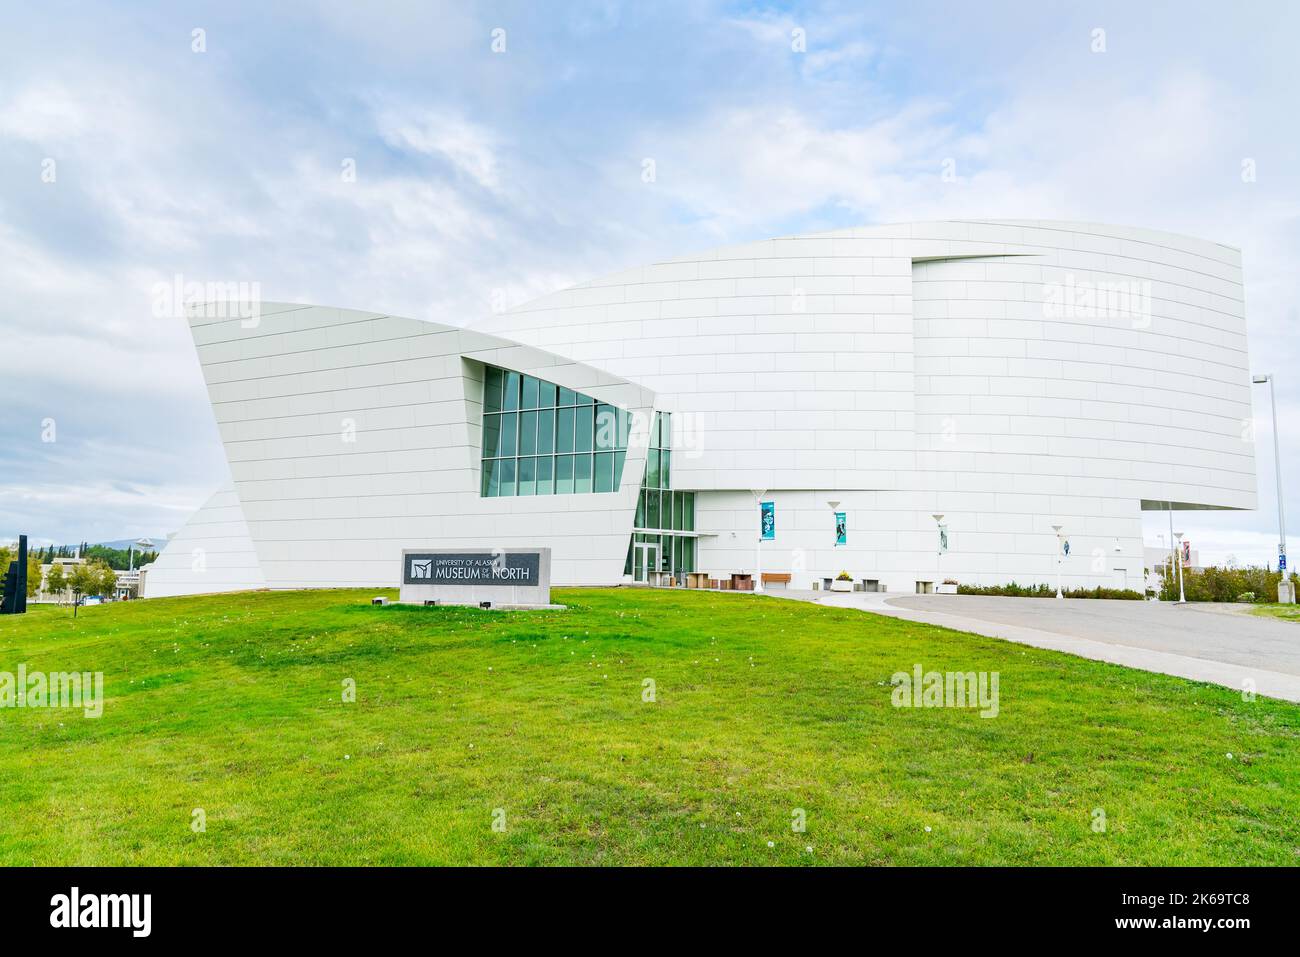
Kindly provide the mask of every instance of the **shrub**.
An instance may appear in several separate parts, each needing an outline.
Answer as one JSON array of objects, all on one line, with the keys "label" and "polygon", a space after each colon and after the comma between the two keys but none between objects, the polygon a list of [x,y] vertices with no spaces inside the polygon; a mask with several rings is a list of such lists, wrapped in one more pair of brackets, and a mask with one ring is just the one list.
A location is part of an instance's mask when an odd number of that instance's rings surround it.
[{"label": "shrub", "polygon": [[841,571],[836,577],[837,580],[842,581],[852,581],[853,579],[851,575],[846,571]]},{"label": "shrub", "polygon": [[[1201,569],[1183,569],[1183,587],[1187,601],[1233,602],[1242,600],[1261,602],[1273,600],[1268,596],[1276,596],[1282,573],[1261,567],[1230,568],[1211,566]],[[1160,589],[1160,599],[1166,601],[1177,601],[1179,594],[1177,570],[1165,577]]]},{"label": "shrub", "polygon": [[[1003,585],[983,586],[959,585],[958,594],[1018,597],[1045,598],[1055,597],[1056,592],[1053,586],[1042,583],[1026,586],[1013,582]],[[1129,589],[1119,589],[1099,586],[1092,588],[1062,589],[1063,597],[1076,598],[1135,600],[1143,600],[1143,596],[1140,592]]]}]

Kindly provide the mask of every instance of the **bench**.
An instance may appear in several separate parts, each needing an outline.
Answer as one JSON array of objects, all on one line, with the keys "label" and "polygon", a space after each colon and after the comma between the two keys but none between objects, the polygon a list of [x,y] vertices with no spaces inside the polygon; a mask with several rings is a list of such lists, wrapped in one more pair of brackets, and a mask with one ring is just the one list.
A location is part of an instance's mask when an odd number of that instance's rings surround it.
[{"label": "bench", "polygon": [[762,580],[763,584],[782,584],[789,585],[792,579],[792,575],[788,573],[762,573]]}]

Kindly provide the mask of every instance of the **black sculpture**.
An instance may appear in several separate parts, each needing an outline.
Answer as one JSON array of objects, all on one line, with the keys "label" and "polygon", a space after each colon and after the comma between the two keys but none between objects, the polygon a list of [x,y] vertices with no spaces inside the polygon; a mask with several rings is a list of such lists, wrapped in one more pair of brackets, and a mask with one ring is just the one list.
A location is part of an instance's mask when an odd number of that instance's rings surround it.
[{"label": "black sculpture", "polygon": [[3,596],[0,600],[0,614],[24,614],[27,609],[26,597],[27,587],[27,535],[19,535],[17,561],[12,561],[4,578]]}]

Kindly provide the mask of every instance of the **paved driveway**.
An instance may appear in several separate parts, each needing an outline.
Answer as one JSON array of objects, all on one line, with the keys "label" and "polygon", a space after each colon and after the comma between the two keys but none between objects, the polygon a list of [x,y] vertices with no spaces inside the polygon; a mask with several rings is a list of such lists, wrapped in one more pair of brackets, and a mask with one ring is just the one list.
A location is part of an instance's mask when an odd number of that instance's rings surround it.
[{"label": "paved driveway", "polygon": [[1087,657],[1220,684],[1241,690],[1248,679],[1259,693],[1300,702],[1300,623],[1250,615],[1243,606],[1078,599],[1039,599],[974,596],[890,596],[886,594],[791,592],[789,596],[836,606],[853,607],[1063,651]]}]

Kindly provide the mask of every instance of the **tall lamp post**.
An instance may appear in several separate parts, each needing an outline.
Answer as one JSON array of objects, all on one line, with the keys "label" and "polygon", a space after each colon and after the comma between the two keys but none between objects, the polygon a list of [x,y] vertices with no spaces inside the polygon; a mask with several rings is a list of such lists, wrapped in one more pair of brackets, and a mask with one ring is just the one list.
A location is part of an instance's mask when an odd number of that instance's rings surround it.
[{"label": "tall lamp post", "polygon": [[1061,586],[1061,566],[1062,544],[1062,532],[1063,526],[1058,524],[1051,526],[1056,535],[1056,556],[1057,584],[1055,597],[1062,600],[1063,596]]},{"label": "tall lamp post", "polygon": [[1183,532],[1177,530],[1174,534],[1178,543],[1177,554],[1177,571],[1180,595],[1178,602],[1180,605],[1186,603],[1184,591],[1183,576],[1182,544]]},{"label": "tall lamp post", "polygon": [[827,504],[832,512],[833,520],[833,525],[836,529],[836,537],[834,545],[838,546],[838,530],[834,523],[836,514],[840,504],[840,500],[828,500]]},{"label": "tall lamp post", "polygon": [[1289,579],[1289,569],[1286,562],[1286,540],[1283,487],[1274,385],[1274,378],[1272,374],[1261,374],[1251,377],[1254,384],[1268,383],[1269,389],[1275,459],[1279,529],[1279,570],[1283,573],[1279,582],[1278,602],[1290,604],[1295,602],[1295,595]]},{"label": "tall lamp post", "polygon": [[1169,574],[1171,578],[1174,574],[1174,567],[1177,559],[1176,550],[1176,544],[1174,538],[1174,528],[1172,518],[1172,502],[1168,502],[1169,540],[1170,553]]}]

